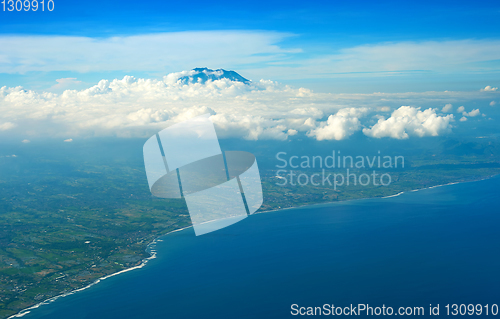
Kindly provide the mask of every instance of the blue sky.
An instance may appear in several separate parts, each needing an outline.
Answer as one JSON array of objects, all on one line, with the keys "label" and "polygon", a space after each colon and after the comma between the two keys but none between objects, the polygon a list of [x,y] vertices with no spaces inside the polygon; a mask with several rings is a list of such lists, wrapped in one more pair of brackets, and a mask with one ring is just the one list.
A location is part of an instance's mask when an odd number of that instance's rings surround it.
[{"label": "blue sky", "polygon": [[[354,134],[363,134],[372,138],[416,138],[461,132],[479,137],[497,133],[500,98],[500,2],[416,1],[353,2],[349,1],[299,2],[289,1],[214,2],[151,1],[55,1],[54,12],[0,12],[0,134],[19,140],[32,140],[44,136],[70,140],[81,137],[100,136],[145,137],[167,126],[208,112],[222,136],[250,139],[286,139],[297,134],[319,140],[345,139]],[[253,81],[249,86],[225,81],[203,85],[192,83],[184,87],[174,81],[196,67],[232,70]]]},{"label": "blue sky", "polygon": [[303,41],[321,42],[338,41],[345,45],[374,42],[446,38],[485,38],[498,36],[500,5],[498,1],[379,1],[255,1],[249,2],[223,1],[104,1],[88,0],[90,1],[55,1],[56,9],[52,12],[7,12],[2,14],[1,33],[28,34],[57,34],[95,36],[103,36],[189,30],[271,30],[296,33],[304,36]]},{"label": "blue sky", "polygon": [[[332,60],[343,63],[347,55],[344,51],[365,46],[379,46],[389,43],[423,44],[423,51],[429,42],[448,43],[440,49],[460,51],[462,46],[454,45],[452,41],[475,40],[469,47],[486,45],[497,40],[500,23],[500,3],[496,1],[478,3],[454,1],[417,1],[413,2],[393,1],[374,2],[330,1],[259,1],[245,2],[223,1],[215,2],[149,1],[145,2],[129,1],[56,1],[54,12],[2,12],[0,36],[68,36],[92,38],[97,41],[114,37],[124,37],[187,31],[211,31],[258,32],[262,35],[277,33],[275,38],[267,41],[264,46],[278,46],[280,50],[259,49],[244,56],[241,51],[234,51],[242,58],[218,61],[209,57],[219,55],[214,51],[207,52],[207,59],[189,57],[191,61],[176,61],[169,64],[159,60],[157,69],[131,67],[126,63],[121,66],[105,67],[105,57],[100,57],[102,67],[87,69],[71,66],[49,65],[52,61],[44,61],[46,68],[29,67],[22,69],[3,68],[0,59],[0,86],[22,85],[34,89],[46,89],[52,86],[57,78],[76,78],[84,84],[94,84],[104,78],[120,78],[126,75],[154,78],[170,72],[200,67],[233,69],[252,79],[266,78],[297,86],[302,86],[325,92],[393,92],[443,90],[471,90],[490,85],[500,76],[500,56],[487,56],[481,49],[473,56],[468,55],[450,63],[445,69],[424,61],[391,67],[364,66],[364,62],[371,60],[370,53],[363,53],[354,59],[359,67],[349,66],[339,68]],[[205,44],[195,45],[200,37],[192,36],[192,50],[202,50]],[[3,55],[17,57],[20,52],[8,52],[4,43]],[[61,54],[70,55],[62,41],[52,45],[61,45]],[[92,58],[80,57],[81,64],[93,64]],[[165,47],[155,47],[156,50],[175,51],[167,42]],[[144,59],[147,59],[147,44],[144,51]],[[25,38],[24,43],[32,42],[30,38]],[[224,50],[223,44],[215,44]],[[27,44],[25,50],[33,49]],[[21,59],[28,60],[32,57],[27,56]],[[130,60],[128,64],[138,64]],[[384,50],[393,50],[390,46]]]}]

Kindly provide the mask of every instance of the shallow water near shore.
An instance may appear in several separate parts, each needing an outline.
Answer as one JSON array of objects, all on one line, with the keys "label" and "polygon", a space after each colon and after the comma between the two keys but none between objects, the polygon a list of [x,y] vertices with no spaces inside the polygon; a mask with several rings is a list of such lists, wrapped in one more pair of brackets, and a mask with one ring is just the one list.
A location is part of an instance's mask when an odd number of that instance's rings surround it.
[{"label": "shallow water near shore", "polygon": [[446,304],[500,304],[500,253],[500,176],[488,180],[450,185],[406,193],[394,197],[351,201],[318,205],[254,215],[236,224],[212,233],[196,237],[192,228],[168,234],[149,247],[158,253],[145,267],[108,278],[85,290],[61,298],[32,310],[22,318],[281,318],[298,317],[291,315],[291,305],[319,307],[329,303],[341,307],[362,303],[375,307],[384,305],[392,308],[422,306],[428,316],[429,305],[440,305],[440,313],[444,316]]}]

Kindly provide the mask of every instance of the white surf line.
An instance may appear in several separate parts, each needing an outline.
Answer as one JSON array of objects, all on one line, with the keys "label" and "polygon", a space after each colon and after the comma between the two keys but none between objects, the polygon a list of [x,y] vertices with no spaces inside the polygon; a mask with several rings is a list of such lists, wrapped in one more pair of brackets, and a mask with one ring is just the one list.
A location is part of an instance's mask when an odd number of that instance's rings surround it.
[{"label": "white surf line", "polygon": [[439,187],[452,185],[461,183],[472,182],[470,181],[465,181],[463,182],[453,182],[445,184],[436,185],[428,187],[415,189],[400,192],[396,194],[383,197],[380,197],[383,199],[390,198],[394,197],[399,196],[407,192],[415,192],[427,189],[430,189]]},{"label": "white surf line", "polygon": [[[147,263],[149,261],[156,258],[156,250],[150,250],[151,256],[142,260],[140,265],[125,269],[120,271],[97,279],[90,284],[86,286],[63,294],[55,296],[32,306],[24,309],[6,319],[17,318],[22,317],[31,312],[31,310],[39,308],[41,306],[49,304],[55,301],[60,298],[68,296],[87,289],[97,284],[103,280],[107,279],[114,276],[134,270],[143,268]],[[171,231],[156,238],[146,246],[146,250],[152,245],[156,244],[156,242],[160,241],[159,238],[175,232],[177,232],[191,227],[193,226],[189,226]]]},{"label": "white surf line", "polygon": [[56,296],[46,300],[28,308],[22,310],[18,313],[7,318],[7,319],[11,318],[22,317],[27,314],[32,310],[37,308],[43,305],[49,304],[55,301],[60,298],[65,297],[84,290],[89,288],[97,284],[103,280],[107,279],[114,276],[130,271],[144,267],[148,261],[156,258],[156,254],[154,251],[151,256],[145,259],[143,259],[140,265],[129,268],[123,270],[97,279],[93,282],[85,287],[74,290],[67,293]]},{"label": "white surf line", "polygon": [[[22,310],[16,314],[9,317],[6,319],[22,317],[27,314],[32,310],[46,304],[50,304],[59,298],[67,296],[84,290],[93,286],[103,280],[126,272],[144,267],[149,260],[156,258],[156,251],[151,256],[143,260],[141,264],[137,266],[126,269],[116,273],[114,273],[98,279],[92,283],[85,287],[63,294],[53,297],[28,308]],[[273,210],[256,212],[253,214],[275,212],[298,208],[304,208],[308,206],[324,205],[350,201],[371,199],[378,198],[376,197],[372,197],[370,198],[366,198],[352,199],[343,201],[339,201],[322,203],[309,204],[293,207],[281,208]],[[406,192],[413,192],[421,190],[462,183],[475,182],[488,179],[498,175],[497,173],[478,180],[455,182],[418,189],[410,190]],[[146,250],[151,245],[155,244],[158,240],[161,237],[193,227],[192,225],[186,227],[174,230],[160,236],[147,245]],[[399,196],[404,193],[404,191],[397,194],[384,197],[380,199]]]},{"label": "white surf line", "polygon": [[381,198],[383,199],[387,198],[396,197],[402,194],[404,194],[404,191],[403,191],[401,192],[400,192],[396,194],[383,197]]},{"label": "white surf line", "polygon": [[440,187],[447,186],[464,183],[468,183],[481,181],[489,179],[498,175],[499,174],[494,174],[481,179],[475,180],[466,181],[452,182],[445,184],[436,185],[423,188],[420,188],[401,192],[396,194],[383,197],[381,197],[382,199],[387,198],[395,197],[405,193],[406,192],[415,192],[427,189],[431,189]]},{"label": "white surf line", "polygon": [[334,201],[321,203],[317,203],[307,204],[291,207],[280,208],[271,210],[263,211],[258,211],[253,214],[277,212],[293,209],[324,205],[341,203],[353,201],[373,199],[381,199],[399,196],[407,192],[414,192],[426,189],[457,184],[466,183],[476,182],[486,180],[494,177],[500,174],[494,174],[488,176],[481,179],[465,181],[453,182],[445,184],[437,185],[424,188],[419,188],[400,192],[396,194],[383,197],[372,197],[360,198],[350,199],[338,201]]}]

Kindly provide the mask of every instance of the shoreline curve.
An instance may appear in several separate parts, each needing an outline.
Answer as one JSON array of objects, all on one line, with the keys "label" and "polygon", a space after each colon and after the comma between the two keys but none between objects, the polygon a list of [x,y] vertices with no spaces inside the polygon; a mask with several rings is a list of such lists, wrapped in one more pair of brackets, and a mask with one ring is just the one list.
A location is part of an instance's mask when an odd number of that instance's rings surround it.
[{"label": "shoreline curve", "polygon": [[[24,309],[15,314],[8,317],[5,319],[20,318],[28,314],[33,310],[45,305],[50,304],[59,299],[85,290],[99,283],[103,280],[134,270],[143,268],[151,260],[156,259],[156,251],[151,251],[151,256],[141,260],[141,264],[139,265],[116,272],[97,279],[89,285],[60,295],[55,296]],[[355,199],[351,199],[342,201],[334,201],[330,202],[309,204],[292,207],[281,208],[273,210],[262,211],[258,211],[254,214],[258,214],[283,211],[293,209],[308,207],[319,205],[326,205],[335,203],[379,198],[380,199],[385,199],[399,196],[405,193],[413,192],[440,187],[486,180],[500,175],[500,174],[494,174],[483,178],[474,180],[454,182],[410,190],[406,191],[402,191],[396,194],[380,197],[371,197]],[[169,234],[181,231],[192,227],[192,225],[182,228],[176,229],[159,236],[146,245],[146,250],[152,245],[156,244],[163,237]]]}]

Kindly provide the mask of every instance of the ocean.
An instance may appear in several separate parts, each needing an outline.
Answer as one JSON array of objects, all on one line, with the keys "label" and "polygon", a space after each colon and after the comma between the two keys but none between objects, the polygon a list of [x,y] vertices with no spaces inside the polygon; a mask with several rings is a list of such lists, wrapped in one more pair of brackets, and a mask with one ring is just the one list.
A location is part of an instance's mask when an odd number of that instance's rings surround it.
[{"label": "ocean", "polygon": [[114,318],[300,318],[292,313],[312,307],[348,307],[362,304],[372,307],[390,307],[396,312],[401,308],[424,307],[424,318],[429,316],[429,307],[439,306],[440,316],[446,316],[446,304],[480,305],[489,307],[490,318],[493,304],[500,305],[500,176],[485,180],[444,186],[410,192],[387,198],[357,200],[298,208],[253,215],[238,223],[218,231],[197,237],[191,228],[166,235],[148,248],[156,252],[156,257],[141,268],[108,278],[87,289],[61,298],[32,310],[24,315],[24,319]]}]

